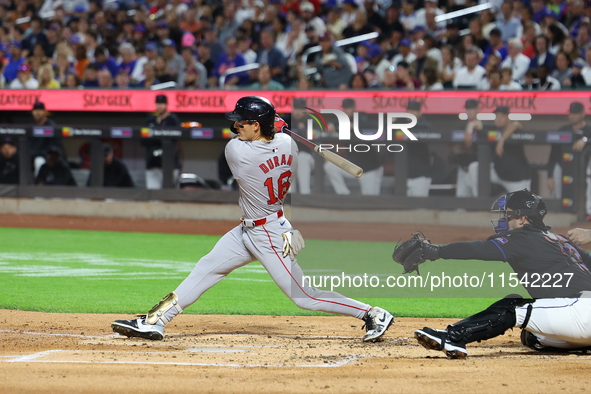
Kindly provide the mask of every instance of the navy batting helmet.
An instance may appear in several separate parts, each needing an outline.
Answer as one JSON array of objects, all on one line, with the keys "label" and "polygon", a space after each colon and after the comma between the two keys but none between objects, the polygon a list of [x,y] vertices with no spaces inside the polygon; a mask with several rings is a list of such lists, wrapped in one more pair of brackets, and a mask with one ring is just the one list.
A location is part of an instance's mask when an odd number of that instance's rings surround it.
[{"label": "navy batting helmet", "polygon": [[274,131],[275,108],[271,102],[263,97],[253,96],[248,96],[238,99],[234,111],[225,113],[225,118],[234,122],[239,121],[255,121],[259,123],[264,134],[266,134],[270,131]]}]

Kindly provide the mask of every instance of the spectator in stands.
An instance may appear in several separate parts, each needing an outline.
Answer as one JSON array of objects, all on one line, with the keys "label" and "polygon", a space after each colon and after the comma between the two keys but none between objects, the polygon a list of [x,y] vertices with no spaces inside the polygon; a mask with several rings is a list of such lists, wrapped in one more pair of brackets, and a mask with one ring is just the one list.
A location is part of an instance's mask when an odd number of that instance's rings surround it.
[{"label": "spectator in stands", "polygon": [[508,54],[508,47],[504,43],[502,39],[502,33],[497,27],[491,30],[489,38],[489,44],[484,53],[484,57],[481,62],[481,64],[485,64],[489,56],[493,53],[499,53],[501,61],[505,60]]},{"label": "spectator in stands", "polygon": [[363,73],[359,72],[352,75],[351,79],[348,84],[348,87],[356,90],[365,89],[368,87],[368,83]]},{"label": "spectator in stands", "polygon": [[404,60],[398,63],[396,70],[397,81],[396,82],[396,87],[400,89],[413,90],[420,88],[422,82],[417,78],[413,78],[410,73],[410,66]]},{"label": "spectator in stands", "polygon": [[[203,64],[202,64],[196,60],[193,51],[192,47],[183,47],[181,53],[182,58],[185,64],[185,73],[190,69],[192,69],[193,74],[189,79],[193,79],[196,75],[197,79],[192,86],[194,88],[206,89],[207,84],[207,71]],[[185,79],[186,82],[186,76]]]},{"label": "spectator in stands", "polygon": [[487,77],[483,79],[479,86],[479,90],[500,90],[500,88],[502,81],[501,70],[495,69],[488,73]]},{"label": "spectator in stands", "polygon": [[341,19],[339,10],[331,7],[327,12],[326,28],[334,38],[338,40],[343,38],[342,32],[347,26],[346,22]]},{"label": "spectator in stands", "polygon": [[555,57],[552,53],[548,52],[548,47],[549,41],[547,37],[543,35],[536,36],[535,45],[536,55],[532,59],[530,64],[530,68],[538,69],[542,65],[546,65],[550,71],[554,70],[555,66]]},{"label": "spectator in stands", "polygon": [[490,30],[488,34],[488,38],[484,36],[483,30],[483,26],[479,18],[476,17],[470,20],[469,24],[469,28],[470,34],[465,36],[470,37],[473,42],[464,44],[464,47],[467,48],[473,46],[478,47],[482,52],[486,51],[489,45]]},{"label": "spectator in stands", "polygon": [[476,49],[470,49],[465,52],[464,59],[465,66],[459,69],[454,79],[453,84],[454,88],[458,89],[467,88],[474,89],[480,84],[486,72],[485,68],[478,64],[479,60],[479,56]]},{"label": "spectator in stands", "polygon": [[561,51],[556,54],[556,68],[551,72],[551,76],[559,82],[561,87],[570,87],[572,84],[571,78],[573,73],[569,59],[568,55]]},{"label": "spectator in stands", "polygon": [[517,37],[518,29],[521,25],[520,20],[513,16],[513,2],[508,0],[504,1],[501,7],[501,12],[497,15],[496,19],[496,26],[501,32],[502,39],[504,42],[508,42],[512,39]]},{"label": "spectator in stands", "polygon": [[121,69],[115,78],[115,85],[114,87],[118,89],[129,89],[131,86],[131,81],[129,75],[127,74],[125,70]]},{"label": "spectator in stands", "polygon": [[346,87],[352,75],[352,71],[348,64],[343,50],[337,47],[333,46],[333,42],[330,33],[326,32],[320,39],[320,45],[322,49],[316,56],[316,66],[321,78],[321,85],[329,89],[342,89]]},{"label": "spectator in stands", "polygon": [[63,88],[76,89],[80,89],[84,88],[84,87],[81,80],[76,74],[72,73],[68,74],[67,73],[65,85],[61,87]]},{"label": "spectator in stands", "polygon": [[414,78],[418,78],[421,74],[424,68],[430,68],[436,70],[438,66],[437,60],[431,58],[427,56],[427,50],[425,42],[422,40],[418,40],[414,45],[414,52],[417,58],[410,63],[410,73]]},{"label": "spectator in stands", "polygon": [[[58,147],[63,154],[64,151],[62,145],[61,138],[57,137],[45,137],[41,138],[37,137],[29,137],[29,151],[33,164],[34,176],[38,174],[39,170],[46,160],[47,153],[50,147]],[[55,121],[47,116],[46,108],[44,103],[37,101],[34,104],[31,112],[35,126],[39,127],[46,126],[54,129],[55,132],[56,125]]]},{"label": "spectator in stands", "polygon": [[480,111],[480,105],[478,100],[472,99],[468,99],[465,103],[465,107],[467,119],[463,141],[451,145],[451,162],[458,165],[456,192],[456,197],[478,197],[477,185],[478,175],[478,163],[476,154],[473,143],[476,136],[475,132],[483,129],[482,121],[478,120],[477,116]]},{"label": "spectator in stands", "polygon": [[541,91],[550,90],[560,90],[561,86],[558,80],[550,76],[550,71],[548,67],[544,64],[543,64],[538,67],[537,73],[538,75],[538,81],[534,85],[534,90],[543,90]]},{"label": "spectator in stands", "polygon": [[553,54],[556,55],[560,49],[562,43],[567,35],[557,24],[553,24],[548,26],[545,33],[549,43],[548,46],[548,51]]},{"label": "spectator in stands", "polygon": [[[361,11],[356,12],[353,22],[346,27],[342,32],[343,38],[350,38],[373,32],[373,30],[367,21],[367,16],[365,12]],[[354,50],[354,47],[358,44],[353,44],[352,46]]]},{"label": "spectator in stands", "polygon": [[46,63],[41,65],[39,69],[37,74],[39,83],[38,88],[43,89],[59,89],[62,85],[55,79],[55,75],[52,66],[48,63]]},{"label": "spectator in stands", "polygon": [[41,44],[36,44],[33,48],[33,49],[30,56],[29,57],[29,62],[34,62],[39,64],[40,65],[47,63],[49,60],[45,55],[43,48]]},{"label": "spectator in stands", "polygon": [[591,35],[589,31],[590,25],[583,25],[578,31],[576,42],[577,46],[581,52],[581,57],[586,58],[586,53],[591,47]]},{"label": "spectator in stands", "polygon": [[186,65],[181,55],[177,54],[176,46],[175,42],[171,39],[166,39],[162,41],[163,47],[162,56],[166,62],[168,72],[172,77],[177,84],[181,84],[184,79],[184,70]]},{"label": "spectator in stands", "polygon": [[399,20],[403,27],[406,32],[412,31],[418,24],[418,16],[415,10],[415,2],[412,0],[402,0],[402,11],[400,15]]},{"label": "spectator in stands", "polygon": [[5,137],[0,142],[0,184],[12,184],[16,185],[19,184],[19,159],[18,157],[16,141],[9,137]]},{"label": "spectator in stands", "polygon": [[52,58],[57,45],[60,40],[61,28],[59,24],[55,23],[51,23],[47,29],[46,33],[45,33],[47,40],[44,46],[44,53],[48,58]]},{"label": "spectator in stands", "polygon": [[313,27],[318,37],[322,37],[325,33],[327,31],[325,23],[321,18],[315,15],[315,10],[314,6],[311,2],[305,1],[300,4],[299,9],[300,7],[301,16],[307,28],[308,27]]},{"label": "spectator in stands", "polygon": [[509,46],[508,55],[505,60],[501,62],[500,67],[503,68],[511,68],[514,80],[520,83],[523,82],[524,77],[526,72],[529,68],[530,63],[530,59],[522,53],[523,49],[523,44],[520,39],[516,38],[509,39]]},{"label": "spectator in stands", "polygon": [[[208,46],[203,43],[200,43],[197,48],[198,60],[204,67],[206,71],[206,76],[208,80],[208,84],[209,86],[209,81],[213,78],[215,63],[212,59],[210,54],[210,50],[209,46]],[[216,86],[215,84],[210,86]]]},{"label": "spectator in stands", "polygon": [[152,62],[149,62],[144,64],[144,77],[142,81],[138,83],[138,87],[148,88],[152,86],[160,83],[159,79],[157,77],[156,79],[156,74],[154,66]]},{"label": "spectator in stands", "polygon": [[3,89],[8,87],[6,83],[6,80],[3,74],[4,63],[3,63],[0,58],[0,89]]},{"label": "spectator in stands", "polygon": [[522,53],[527,56],[531,60],[536,55],[535,48],[535,42],[537,34],[535,27],[533,22],[529,22],[524,25],[524,32],[521,38],[522,43],[524,47]]},{"label": "spectator in stands", "polygon": [[[146,147],[146,189],[161,189],[163,184],[162,159],[163,150],[162,149],[162,140],[149,138],[141,141],[142,146]],[[166,95],[162,94],[156,96],[155,102],[156,106],[155,115],[149,116],[146,123],[150,128],[165,127],[180,127],[180,121],[176,114],[168,112],[168,99]],[[176,183],[179,177],[181,165],[180,160],[180,152],[177,145],[175,148],[175,167],[173,177]]]},{"label": "spectator in stands", "polygon": [[[376,74],[377,78],[377,82],[381,81],[383,78],[385,70],[391,66],[391,62],[390,62],[384,58],[384,54],[379,44],[375,43],[369,45],[367,57],[368,61],[368,67]],[[366,67],[362,69],[358,69],[358,71],[365,71]],[[370,87],[374,85],[370,83]]]},{"label": "spectator in stands", "polygon": [[463,66],[462,62],[459,58],[455,56],[455,51],[451,45],[444,45],[441,49],[442,60],[440,64],[438,69],[439,75],[439,79],[442,83],[445,88],[453,88],[453,81],[458,70]]},{"label": "spectator in stands", "polygon": [[[224,45],[218,41],[218,37],[215,31],[210,27],[205,27],[203,30],[203,42],[209,49],[210,55],[213,62],[215,63],[219,58],[225,51]],[[212,86],[217,86],[217,84],[209,84]]]},{"label": "spectator in stands", "polygon": [[409,64],[410,64],[416,59],[416,55],[411,51],[411,44],[410,40],[405,38],[400,41],[398,49],[400,54],[395,55],[392,59],[392,65],[396,67],[400,61],[404,61]]},{"label": "spectator in stands", "polygon": [[420,74],[420,78],[422,83],[421,90],[426,90],[433,91],[444,90],[443,85],[439,82],[437,72],[435,68],[429,67],[425,67]]},{"label": "spectator in stands", "polygon": [[4,66],[4,76],[7,82],[11,82],[16,79],[19,71],[20,66],[25,63],[25,59],[22,54],[22,44],[18,41],[12,41],[9,46],[9,55],[10,55],[8,63]]},{"label": "spectator in stands", "polygon": [[267,64],[263,64],[258,70],[257,77],[257,81],[248,86],[248,89],[255,90],[283,90],[284,86],[280,83],[271,79],[271,67]]},{"label": "spectator in stands", "polygon": [[120,58],[121,56],[121,62],[118,66],[118,74],[122,69],[130,77],[135,67],[137,61],[136,56],[135,49],[132,44],[128,42],[124,42],[118,47]]},{"label": "spectator in stands", "polygon": [[135,65],[131,73],[131,77],[132,83],[139,84],[145,78],[144,73],[144,65],[150,62],[153,63],[158,55],[158,45],[153,42],[147,42],[143,48],[143,50],[140,54],[135,63]]},{"label": "spectator in stands", "polygon": [[17,78],[12,81],[9,87],[12,89],[36,89],[39,87],[39,83],[31,74],[31,70],[30,66],[26,63],[22,63],[18,68]]},{"label": "spectator in stands", "polygon": [[109,52],[106,46],[100,44],[95,50],[94,57],[98,67],[100,71],[106,69],[108,70],[111,76],[116,75],[118,70],[117,64],[114,58],[110,56]]},{"label": "spectator in stands", "polygon": [[47,149],[46,162],[41,167],[35,179],[34,183],[39,186],[48,185],[76,186],[76,183],[71,172],[69,167],[64,162],[61,157],[62,155],[60,148],[55,146],[52,146]]},{"label": "spectator in stands", "polygon": [[[114,156],[113,148],[110,144],[106,143],[103,145],[104,159],[104,172],[103,187],[135,187],[128,169],[126,165],[120,160]],[[89,186],[92,178],[92,170],[87,182],[87,186]]]},{"label": "spectator in stands", "polygon": [[[364,169],[364,175],[359,180],[362,195],[371,196],[376,196],[380,194],[384,168],[383,167],[384,155],[374,151],[368,152],[346,152],[346,158]],[[336,194],[341,195],[348,195],[352,193],[345,182],[345,179],[358,179],[347,173],[331,162],[325,161],[323,168],[327,178]],[[375,126],[370,123],[366,114],[357,111],[355,100],[351,98],[345,98],[342,103],[342,109],[347,115],[349,119],[353,119],[353,114],[357,112],[360,132],[363,133],[363,128],[372,130],[375,135]],[[351,127],[352,143],[362,143],[363,141],[355,136],[353,122],[350,122]]]},{"label": "spectator in stands", "polygon": [[108,69],[105,68],[105,69],[98,71],[97,76],[98,81],[99,85],[99,88],[108,89],[110,89],[114,87],[114,83],[113,78]]},{"label": "spectator in stands", "polygon": [[[587,145],[587,140],[591,139],[591,125],[587,124],[585,120],[585,109],[583,103],[576,101],[570,104],[568,118],[569,124],[559,127],[559,131],[569,132],[573,133],[573,141],[572,150],[575,152],[581,152]],[[552,198],[562,198],[562,156],[564,152],[562,144],[552,144],[551,150],[547,165],[547,185],[552,194]],[[587,214],[591,214],[591,210],[589,206],[591,203],[589,197],[591,193],[588,182],[587,193]]]},{"label": "spectator in stands", "polygon": [[530,0],[530,4],[532,8],[532,20],[537,23],[540,24],[543,20],[546,14],[545,4],[545,0]]},{"label": "spectator in stands", "polygon": [[568,56],[569,62],[573,62],[577,59],[581,57],[581,53],[579,49],[576,40],[571,37],[566,37],[562,43],[560,49],[563,52]]},{"label": "spectator in stands", "polygon": [[66,78],[67,74],[73,73],[77,74],[76,70],[71,66],[70,62],[66,53],[58,53],[56,56],[56,61],[54,66],[54,70],[55,78],[60,84],[64,83]]},{"label": "spectator in stands", "polygon": [[571,81],[571,88],[575,89],[582,88],[588,86],[582,73],[583,68],[586,67],[586,63],[580,57],[573,62],[572,69],[573,73],[570,79]]},{"label": "spectator in stands", "polygon": [[[210,79],[210,86],[218,86],[218,80],[227,70],[245,65],[245,61],[242,55],[237,51],[237,43],[235,38],[229,38],[226,42],[226,52],[220,55],[220,56],[217,60],[214,72],[214,78]],[[246,84],[248,81],[248,74],[245,72],[240,72],[238,73],[233,73],[228,75],[223,86],[227,88]]]},{"label": "spectator in stands", "polygon": [[376,88],[380,89],[391,90],[395,89],[397,88],[396,84],[397,80],[396,68],[393,66],[391,66],[385,71],[383,80],[379,84]]},{"label": "spectator in stands", "polygon": [[583,77],[587,86],[591,86],[591,51],[587,50],[585,54],[585,64],[581,71],[581,74]]},{"label": "spectator in stands", "polygon": [[[513,73],[512,69],[507,67],[500,70],[501,74],[501,85],[499,86],[499,90],[509,90],[516,91],[523,90],[522,85],[513,79]],[[524,77],[524,83],[525,81],[525,75]]]},{"label": "spectator in stands", "polygon": [[284,77],[286,63],[285,58],[279,49],[275,45],[275,37],[273,31],[267,30],[260,33],[260,48],[257,54],[256,62],[260,64],[268,64],[270,68],[273,79],[278,82],[286,81]]},{"label": "spectator in stands", "polygon": [[154,62],[154,66],[156,74],[157,79],[162,83],[169,82],[176,82],[175,78],[170,74],[168,69],[166,60],[161,56],[157,56]]},{"label": "spectator in stands", "polygon": [[87,56],[86,52],[86,48],[82,45],[77,45],[74,51],[74,55],[76,60],[73,67],[77,74],[80,76],[84,75],[84,71],[87,66],[90,62],[90,60]]},{"label": "spectator in stands", "polygon": [[245,60],[245,64],[252,64],[256,62],[257,54],[251,47],[252,46],[252,42],[250,38],[243,35],[240,35],[237,39],[238,52],[243,56]]},{"label": "spectator in stands", "polygon": [[[438,0],[426,0],[424,4],[424,8],[419,9],[416,13],[417,26],[427,26],[428,15],[432,15],[434,17],[443,15],[444,11],[438,8]],[[444,20],[437,23],[437,28],[444,28],[446,24]]]},{"label": "spectator in stands", "polygon": [[[98,73],[98,65],[94,62],[89,64],[86,68],[82,77],[82,84],[84,88],[99,88]],[[67,75],[76,75],[75,73],[68,73]],[[67,77],[66,75],[66,81]]]},{"label": "spectator in stands", "polygon": [[194,66],[190,66],[185,69],[184,76],[185,79],[182,83],[184,89],[205,89],[205,86],[200,85],[200,73],[198,69]]}]

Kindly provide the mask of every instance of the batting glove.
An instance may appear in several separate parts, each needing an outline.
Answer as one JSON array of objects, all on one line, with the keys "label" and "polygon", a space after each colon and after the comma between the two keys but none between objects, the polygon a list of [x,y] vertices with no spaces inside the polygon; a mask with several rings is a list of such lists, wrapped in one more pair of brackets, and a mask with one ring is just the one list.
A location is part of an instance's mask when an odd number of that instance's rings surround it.
[{"label": "batting glove", "polygon": [[274,122],[274,127],[275,125],[276,132],[283,132],[284,127],[285,128],[289,128],[289,126],[285,120],[278,115],[276,114]]},{"label": "batting glove", "polygon": [[301,234],[298,230],[293,230],[282,234],[283,240],[284,240],[282,249],[283,257],[287,257],[288,255],[293,259],[299,254],[300,250],[305,247],[305,243],[304,239]]}]

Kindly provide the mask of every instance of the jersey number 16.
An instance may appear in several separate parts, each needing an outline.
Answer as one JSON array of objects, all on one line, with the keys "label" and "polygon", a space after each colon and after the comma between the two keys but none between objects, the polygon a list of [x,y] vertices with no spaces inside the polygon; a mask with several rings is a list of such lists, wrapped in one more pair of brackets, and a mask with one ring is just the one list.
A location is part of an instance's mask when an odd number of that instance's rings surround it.
[{"label": "jersey number 16", "polygon": [[280,200],[284,199],[291,185],[290,178],[292,174],[291,171],[286,171],[280,175],[277,181],[277,188],[278,194],[276,197],[274,190],[274,183],[272,177],[267,178],[264,183],[269,195],[268,206],[276,203]]}]

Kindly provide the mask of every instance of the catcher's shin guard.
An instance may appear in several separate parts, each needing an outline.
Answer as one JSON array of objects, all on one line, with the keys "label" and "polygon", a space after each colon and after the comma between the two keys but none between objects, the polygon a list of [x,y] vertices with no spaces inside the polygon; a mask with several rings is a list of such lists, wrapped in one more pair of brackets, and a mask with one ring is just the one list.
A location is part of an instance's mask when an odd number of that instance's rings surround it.
[{"label": "catcher's shin guard", "polygon": [[448,326],[447,330],[449,338],[454,342],[462,343],[466,344],[472,342],[490,339],[503,334],[506,330],[515,326],[516,322],[515,308],[533,302],[531,299],[523,299],[522,297],[515,295],[516,298],[508,298],[514,296],[509,296],[494,303],[486,309],[461,321]]},{"label": "catcher's shin guard", "polygon": [[169,310],[174,307],[178,312],[178,313],[182,313],[183,309],[178,305],[178,297],[173,291],[167,295],[158,303],[151,308],[146,317],[146,322],[153,325],[158,323],[160,320],[161,325],[169,324],[170,320],[163,315]]}]

